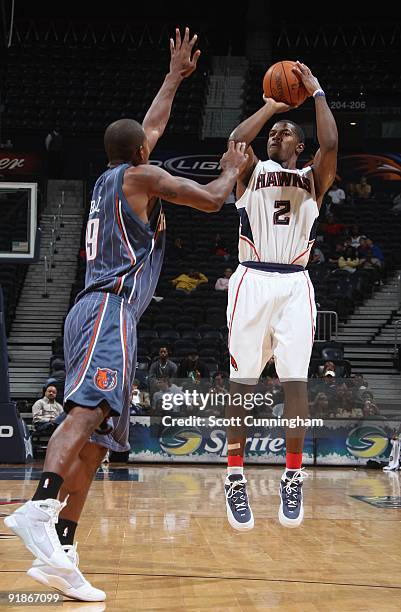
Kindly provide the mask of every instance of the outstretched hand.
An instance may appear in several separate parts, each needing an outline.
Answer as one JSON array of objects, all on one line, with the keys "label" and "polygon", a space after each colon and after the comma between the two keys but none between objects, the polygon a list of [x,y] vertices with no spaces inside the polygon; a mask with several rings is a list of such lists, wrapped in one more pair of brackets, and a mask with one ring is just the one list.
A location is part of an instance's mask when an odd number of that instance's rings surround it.
[{"label": "outstretched hand", "polygon": [[238,169],[240,174],[246,165],[249,155],[245,153],[247,146],[245,142],[238,142],[236,143],[231,139],[228,144],[227,150],[222,157],[220,161],[220,165],[223,170],[226,170],[231,168]]},{"label": "outstretched hand", "polygon": [[281,113],[289,111],[289,110],[295,108],[282,102],[278,102],[276,101],[272,98],[268,98],[267,96],[263,95],[263,99],[266,105],[269,105],[274,113]]},{"label": "outstretched hand", "polygon": [[195,71],[201,51],[199,50],[195,51],[191,58],[192,50],[197,40],[197,34],[194,35],[190,41],[189,36],[189,28],[186,26],[183,41],[181,38],[180,29],[176,29],[175,43],[172,37],[170,40],[170,51],[171,55],[170,66],[170,73],[178,75],[182,78],[186,78]]},{"label": "outstretched hand", "polygon": [[298,61],[297,61],[295,66],[292,69],[292,71],[302,82],[310,97],[317,89],[322,89],[316,77],[315,78],[310,69],[304,64]]}]

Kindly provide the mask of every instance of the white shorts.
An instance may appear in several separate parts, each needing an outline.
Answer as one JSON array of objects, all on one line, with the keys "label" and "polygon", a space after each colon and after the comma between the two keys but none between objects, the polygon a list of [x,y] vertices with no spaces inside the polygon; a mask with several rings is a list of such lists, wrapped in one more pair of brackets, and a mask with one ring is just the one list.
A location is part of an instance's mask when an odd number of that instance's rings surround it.
[{"label": "white shorts", "polygon": [[254,384],[259,378],[268,360],[274,355],[277,374],[281,381],[307,381],[308,370],[315,332],[316,312],[313,286],[306,271],[288,273],[266,272],[245,267],[240,264],[229,282],[227,316],[229,333],[228,344],[230,355],[230,379],[245,384]]}]

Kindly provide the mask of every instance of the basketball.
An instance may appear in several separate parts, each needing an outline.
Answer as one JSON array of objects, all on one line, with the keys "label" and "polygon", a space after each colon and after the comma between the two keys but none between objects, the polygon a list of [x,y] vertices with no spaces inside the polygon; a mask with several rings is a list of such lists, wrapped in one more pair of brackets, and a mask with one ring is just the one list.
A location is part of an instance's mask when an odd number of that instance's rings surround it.
[{"label": "basketball", "polygon": [[296,62],[287,60],[274,63],[267,71],[263,80],[263,90],[266,97],[272,98],[278,102],[282,102],[294,107],[303,103],[308,96],[308,94],[301,80],[292,72],[292,68],[296,65]]}]

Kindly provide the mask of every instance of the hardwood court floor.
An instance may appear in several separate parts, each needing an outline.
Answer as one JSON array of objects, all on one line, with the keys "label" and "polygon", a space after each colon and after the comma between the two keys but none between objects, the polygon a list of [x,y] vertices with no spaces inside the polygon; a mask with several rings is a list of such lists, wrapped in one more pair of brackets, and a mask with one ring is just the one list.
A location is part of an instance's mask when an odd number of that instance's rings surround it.
[{"label": "hardwood court floor", "polygon": [[[291,530],[281,527],[277,520],[278,498],[277,492],[281,469],[276,467],[252,467],[247,470],[250,497],[255,518],[255,528],[246,534],[233,531],[226,522],[223,489],[223,466],[146,466],[115,467],[99,472],[77,532],[82,570],[94,585],[104,589],[108,597],[106,605],[65,602],[62,606],[45,608],[63,611],[171,611],[252,612],[268,610],[298,612],[355,612],[360,611],[389,612],[401,610],[401,509],[379,508],[351,496],[400,496],[400,475],[378,471],[347,468],[310,468],[305,486],[305,520],[302,528]],[[0,590],[45,590],[24,574],[31,561],[31,555],[16,538],[0,540]],[[24,479],[25,469],[15,467],[7,471],[0,467],[0,513],[6,514],[17,506],[3,503],[6,499],[29,498],[35,487],[35,481]],[[1,523],[0,535],[9,531]],[[27,478],[38,474],[27,469]]]}]

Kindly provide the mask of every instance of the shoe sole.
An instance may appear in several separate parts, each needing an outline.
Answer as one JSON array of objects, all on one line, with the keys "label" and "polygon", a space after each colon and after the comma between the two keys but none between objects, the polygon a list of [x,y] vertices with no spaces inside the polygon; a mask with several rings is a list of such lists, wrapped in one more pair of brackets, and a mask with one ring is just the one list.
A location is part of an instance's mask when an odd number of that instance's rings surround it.
[{"label": "shoe sole", "polygon": [[46,556],[40,550],[33,541],[27,528],[18,526],[18,524],[12,515],[4,518],[4,524],[16,535],[20,538],[26,547],[35,557],[39,558],[42,562],[55,568],[67,571],[70,571],[74,569],[72,562],[68,565],[57,565],[53,562]]},{"label": "shoe sole", "polygon": [[99,597],[91,598],[82,596],[74,589],[68,586],[68,584],[63,578],[55,576],[50,576],[48,575],[38,568],[33,567],[28,570],[27,573],[32,579],[46,586],[54,589],[68,597],[76,600],[90,602],[96,602],[105,601],[106,597],[100,599]]},{"label": "shoe sole", "polygon": [[240,531],[246,531],[250,530],[254,528],[254,518],[251,510],[251,520],[246,523],[240,523],[236,521],[231,512],[231,510],[226,499],[226,504],[227,518],[230,525],[233,529]]}]

